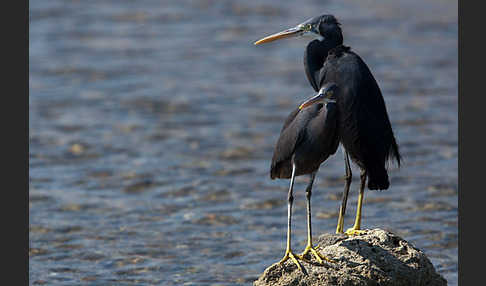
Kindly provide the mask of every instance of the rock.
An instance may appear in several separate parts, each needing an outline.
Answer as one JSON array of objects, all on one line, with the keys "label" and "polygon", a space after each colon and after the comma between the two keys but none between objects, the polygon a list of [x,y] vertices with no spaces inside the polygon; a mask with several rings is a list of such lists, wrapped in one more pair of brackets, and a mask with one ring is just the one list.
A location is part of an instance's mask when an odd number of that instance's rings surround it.
[{"label": "rock", "polygon": [[[447,281],[435,271],[434,267],[424,253],[402,238],[390,232],[380,229],[372,229],[361,235],[353,236],[330,234],[322,234],[316,242],[316,248],[320,253],[334,261],[333,263],[325,262],[321,265],[309,253],[305,258],[310,259],[310,263],[302,261],[302,265],[306,274],[299,270],[290,259],[281,265],[276,263],[267,268],[254,284],[256,286],[271,285],[275,286],[284,285],[318,285],[322,286],[329,285],[375,285],[380,286],[423,285],[432,286],[447,285]],[[300,250],[293,250],[299,254]]]}]

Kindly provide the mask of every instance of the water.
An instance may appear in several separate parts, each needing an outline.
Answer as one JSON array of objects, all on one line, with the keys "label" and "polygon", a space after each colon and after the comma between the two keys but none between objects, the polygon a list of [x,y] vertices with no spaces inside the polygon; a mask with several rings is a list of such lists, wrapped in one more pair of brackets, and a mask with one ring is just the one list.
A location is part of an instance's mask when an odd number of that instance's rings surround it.
[{"label": "water", "polygon": [[[363,57],[373,72],[383,92],[404,160],[402,169],[390,168],[391,188],[383,192],[366,192],[363,219],[364,228],[381,227],[399,234],[425,252],[450,285],[457,285],[457,177],[457,84],[457,2],[444,0],[356,1],[189,1],[58,1],[30,1],[29,118],[30,153],[29,232],[29,278],[32,285],[249,285],[268,266],[281,258],[285,249],[287,180],[271,181],[268,173],[273,148],[286,115],[302,100],[313,93],[304,73],[302,59],[306,40],[288,40],[256,47],[251,44],[261,37],[291,26],[322,13],[333,13],[341,21],[346,44]],[[314,234],[334,232],[343,184],[344,168],[342,154],[338,153],[320,168],[312,197]],[[297,179],[295,193],[293,245],[298,252],[305,246],[306,234],[304,189],[307,177]],[[353,168],[354,178],[344,227],[352,227],[356,205],[359,170]]]}]

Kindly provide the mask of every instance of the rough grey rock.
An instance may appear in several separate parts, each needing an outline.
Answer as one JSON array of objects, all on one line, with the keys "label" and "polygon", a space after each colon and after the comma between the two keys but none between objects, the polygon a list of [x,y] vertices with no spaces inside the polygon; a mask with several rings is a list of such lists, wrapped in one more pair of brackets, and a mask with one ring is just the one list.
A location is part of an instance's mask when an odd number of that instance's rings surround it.
[{"label": "rough grey rock", "polygon": [[300,262],[307,273],[301,272],[290,259],[281,265],[276,263],[267,268],[254,284],[256,286],[271,285],[275,286],[286,285],[322,285],[364,285],[395,286],[410,285],[419,286],[423,285],[432,286],[447,285],[447,281],[435,271],[434,267],[424,253],[400,237],[390,232],[380,229],[369,230],[364,234],[356,236],[351,236],[332,234],[324,234],[319,237],[316,243],[316,248],[320,253],[334,261],[333,263],[324,262],[321,266],[309,253],[306,257],[311,263]]}]

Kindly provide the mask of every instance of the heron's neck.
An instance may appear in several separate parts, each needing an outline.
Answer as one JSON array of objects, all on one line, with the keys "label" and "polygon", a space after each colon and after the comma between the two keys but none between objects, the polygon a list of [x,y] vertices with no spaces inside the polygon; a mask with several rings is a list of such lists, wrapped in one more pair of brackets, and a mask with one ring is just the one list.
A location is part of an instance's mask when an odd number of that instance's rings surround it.
[{"label": "heron's neck", "polygon": [[317,91],[319,90],[319,84],[320,80],[319,76],[320,74],[320,70],[327,58],[329,51],[339,45],[339,40],[328,39],[323,41],[315,40],[311,41],[307,46],[304,55],[304,65],[306,74],[309,81],[314,90]]},{"label": "heron's neck", "polygon": [[336,39],[329,39],[325,40],[319,41],[320,42],[321,50],[322,50],[321,53],[327,56],[329,51],[341,45],[342,45],[342,41],[340,41]]}]

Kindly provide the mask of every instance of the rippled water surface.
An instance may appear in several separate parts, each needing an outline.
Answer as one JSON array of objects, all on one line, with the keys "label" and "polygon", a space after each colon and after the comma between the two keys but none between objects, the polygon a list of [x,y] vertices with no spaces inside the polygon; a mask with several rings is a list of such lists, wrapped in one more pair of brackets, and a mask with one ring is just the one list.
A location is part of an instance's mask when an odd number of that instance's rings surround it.
[{"label": "rippled water surface", "polygon": [[[313,93],[303,71],[302,58],[306,40],[288,40],[256,47],[251,44],[259,38],[323,13],[333,13],[342,23],[345,40],[367,62],[381,87],[404,159],[402,169],[390,168],[391,188],[383,192],[366,192],[363,219],[364,228],[381,227],[395,232],[425,251],[441,274],[453,285],[457,285],[457,83],[457,2],[447,0],[351,1],[218,1],[214,0],[142,1],[30,1],[29,88],[30,183],[29,204],[30,236],[29,269],[30,285],[249,285],[269,265],[281,258],[285,249],[287,180],[270,180],[268,173],[273,148],[286,115],[302,100]],[[341,152],[320,167],[313,194],[314,233],[334,232],[343,184],[344,167]],[[307,178],[301,177],[296,182],[293,243],[298,252],[304,246],[306,234],[304,189]],[[356,205],[359,170],[353,169],[355,175],[345,221],[347,227],[352,226]]]}]

